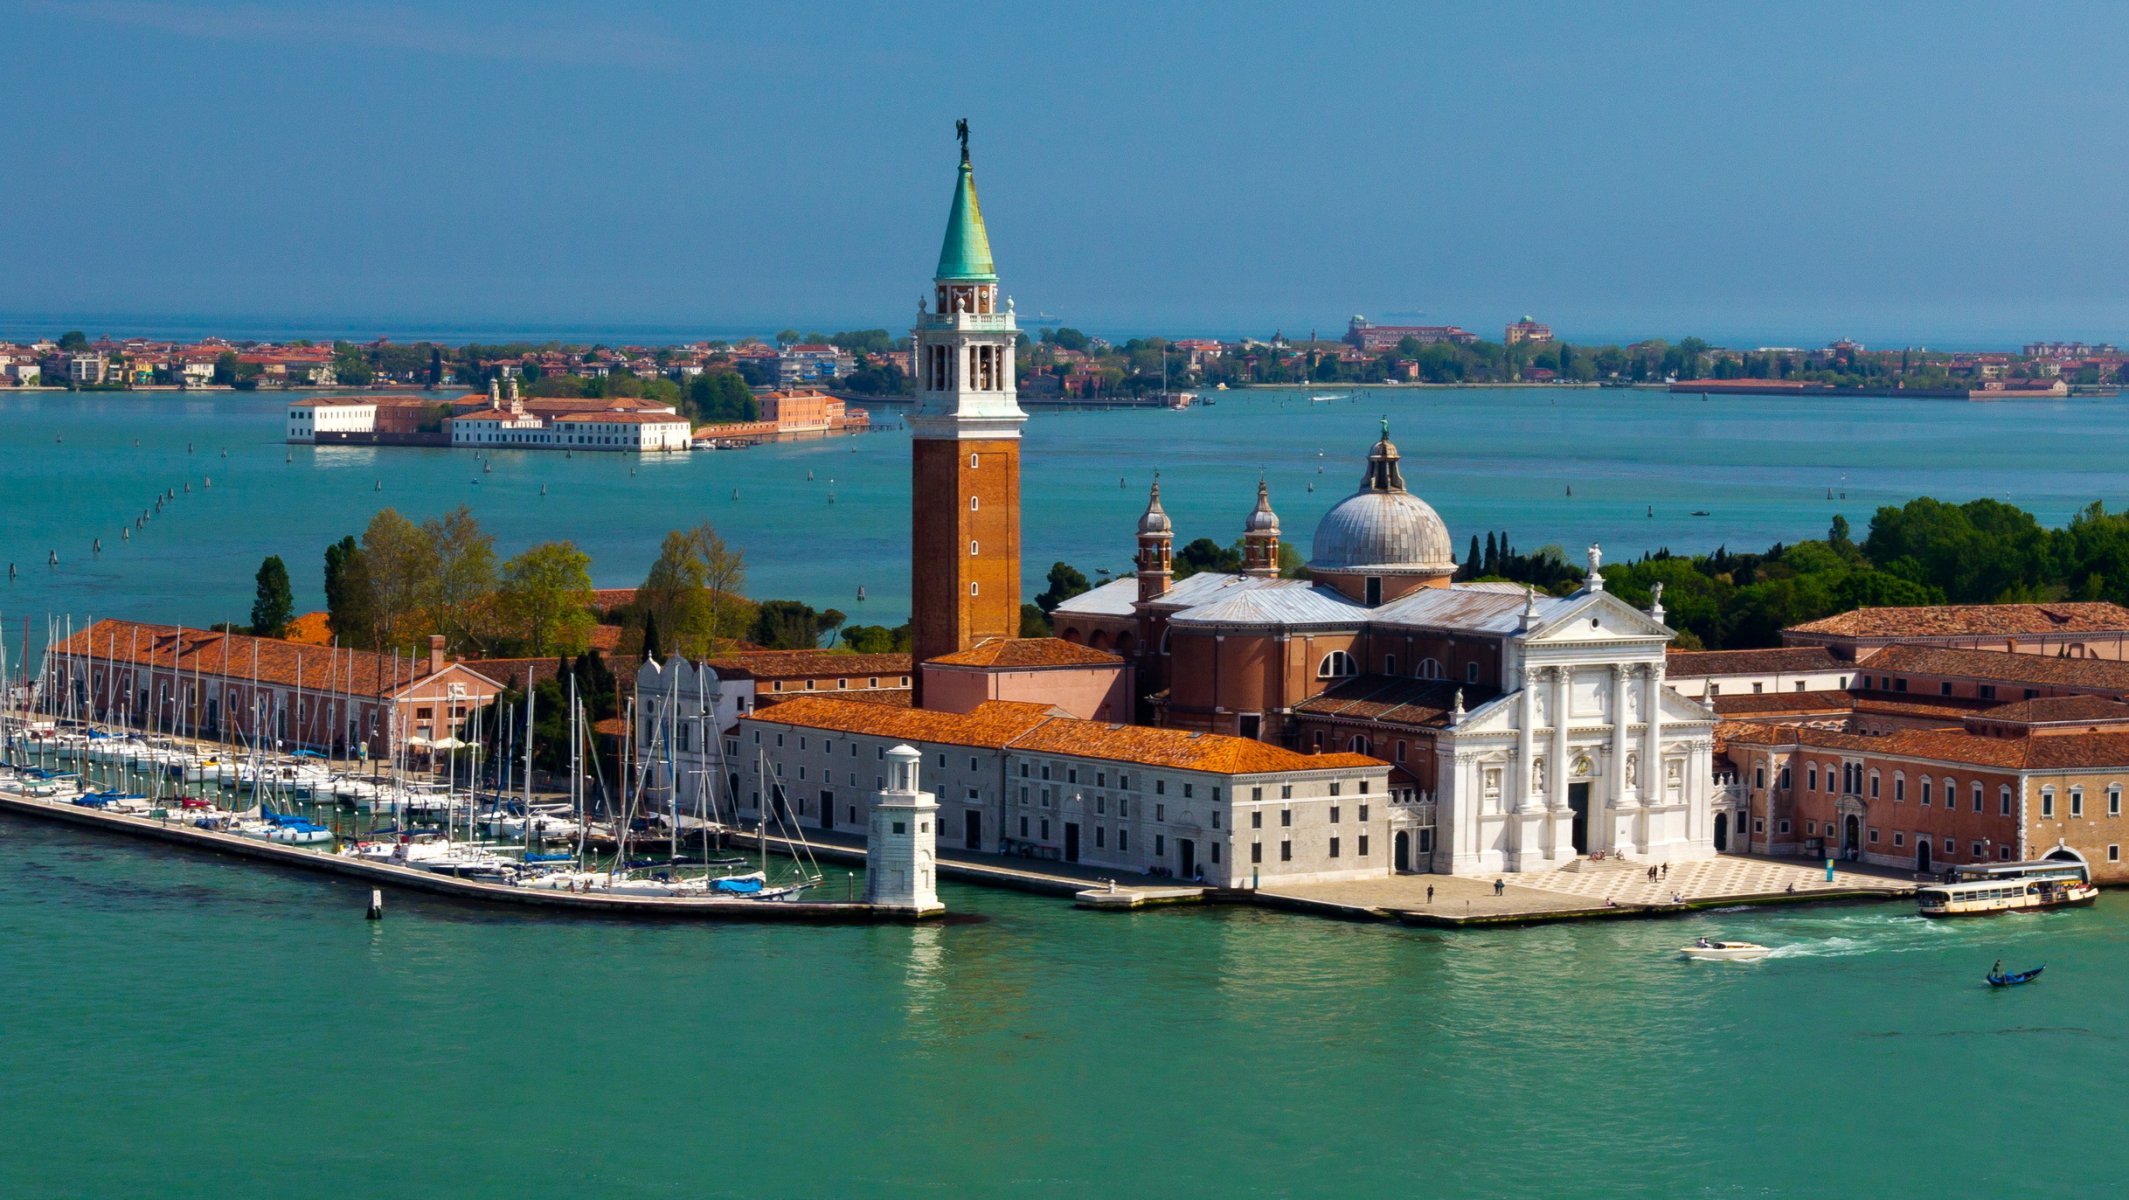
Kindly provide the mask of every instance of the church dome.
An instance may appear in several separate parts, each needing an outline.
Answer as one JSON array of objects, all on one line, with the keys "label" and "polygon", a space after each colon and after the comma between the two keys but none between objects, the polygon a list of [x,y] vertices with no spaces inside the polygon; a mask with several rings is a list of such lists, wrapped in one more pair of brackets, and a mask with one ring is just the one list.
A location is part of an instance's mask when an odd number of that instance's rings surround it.
[{"label": "church dome", "polygon": [[1152,485],[1148,505],[1138,523],[1139,536],[1160,535],[1172,535],[1172,521],[1161,505],[1158,479],[1157,475]]},{"label": "church dome", "polygon": [[1429,504],[1405,490],[1399,467],[1399,454],[1386,429],[1370,453],[1367,476],[1358,492],[1330,509],[1316,528],[1309,567],[1314,572],[1441,576],[1454,573],[1458,567],[1447,526]]},{"label": "church dome", "polygon": [[1268,488],[1266,482],[1260,478],[1255,508],[1247,517],[1245,523],[1245,533],[1276,535],[1280,532],[1279,520],[1268,499]]}]

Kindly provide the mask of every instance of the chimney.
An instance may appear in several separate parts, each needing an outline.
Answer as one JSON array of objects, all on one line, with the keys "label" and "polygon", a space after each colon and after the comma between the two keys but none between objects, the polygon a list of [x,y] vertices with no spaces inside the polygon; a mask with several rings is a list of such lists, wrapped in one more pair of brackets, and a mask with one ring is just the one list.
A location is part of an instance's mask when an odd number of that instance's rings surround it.
[{"label": "chimney", "polygon": [[430,634],[428,640],[428,673],[433,675],[442,671],[446,664],[445,646],[446,640],[442,634]]}]

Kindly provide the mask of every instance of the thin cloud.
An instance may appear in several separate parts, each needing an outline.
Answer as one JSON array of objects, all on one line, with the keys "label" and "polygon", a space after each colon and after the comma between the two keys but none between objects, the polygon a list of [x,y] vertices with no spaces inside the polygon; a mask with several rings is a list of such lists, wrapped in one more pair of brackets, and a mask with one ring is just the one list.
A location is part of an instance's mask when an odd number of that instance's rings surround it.
[{"label": "thin cloud", "polygon": [[680,66],[690,55],[690,48],[674,39],[641,31],[591,24],[548,21],[513,25],[480,26],[439,20],[432,14],[401,6],[355,6],[330,13],[294,12],[261,4],[196,5],[154,0],[30,0],[32,9],[73,19],[143,29],[181,37],[228,42],[260,42],[318,47],[350,47],[536,63],[605,64],[662,69]]}]

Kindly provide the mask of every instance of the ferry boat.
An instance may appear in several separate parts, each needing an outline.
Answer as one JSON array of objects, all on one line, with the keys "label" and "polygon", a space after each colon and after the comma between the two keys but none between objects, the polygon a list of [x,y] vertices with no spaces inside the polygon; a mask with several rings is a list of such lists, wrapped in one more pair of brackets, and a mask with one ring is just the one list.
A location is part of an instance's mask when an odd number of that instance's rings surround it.
[{"label": "ferry boat", "polygon": [[1954,882],[1922,888],[1917,895],[1920,916],[1931,917],[1990,915],[2014,911],[2033,911],[2093,905],[2099,893],[2085,864],[2077,861],[2044,860],[2019,863],[1962,865],[1954,868]]}]

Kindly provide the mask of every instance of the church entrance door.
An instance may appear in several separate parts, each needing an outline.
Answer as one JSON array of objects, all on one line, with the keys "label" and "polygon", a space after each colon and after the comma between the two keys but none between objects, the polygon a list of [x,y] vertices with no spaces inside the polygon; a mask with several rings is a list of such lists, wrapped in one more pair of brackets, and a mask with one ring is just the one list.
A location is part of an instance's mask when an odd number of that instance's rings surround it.
[{"label": "church entrance door", "polygon": [[982,847],[982,813],[975,811],[965,811],[964,816],[964,844],[966,849],[980,851]]},{"label": "church entrance door", "polygon": [[1923,835],[1917,838],[1916,862],[1915,869],[1918,873],[1928,873],[1932,870],[1931,842],[1929,836]]},{"label": "church entrance door", "polygon": [[1178,876],[1186,880],[1194,878],[1196,874],[1195,849],[1194,841],[1189,839],[1177,839]]},{"label": "church entrance door", "polygon": [[1572,814],[1571,835],[1574,852],[1578,854],[1585,853],[1589,847],[1589,817],[1591,786],[1588,782],[1570,783],[1568,790],[1569,806]]},{"label": "church entrance door", "polygon": [[1728,829],[1728,813],[1717,813],[1715,817],[1713,829],[1713,841],[1714,849],[1718,852],[1727,851]]},{"label": "church entrance door", "polygon": [[1408,832],[1400,831],[1395,834],[1393,841],[1393,850],[1395,869],[1400,873],[1410,872],[1410,836]]},{"label": "church entrance door", "polygon": [[1064,861],[1075,863],[1080,860],[1080,825],[1075,822],[1065,822],[1064,827]]},{"label": "church entrance door", "polygon": [[1845,855],[1852,857],[1858,852],[1861,840],[1859,816],[1851,814],[1845,817],[1843,825],[1843,850]]}]

